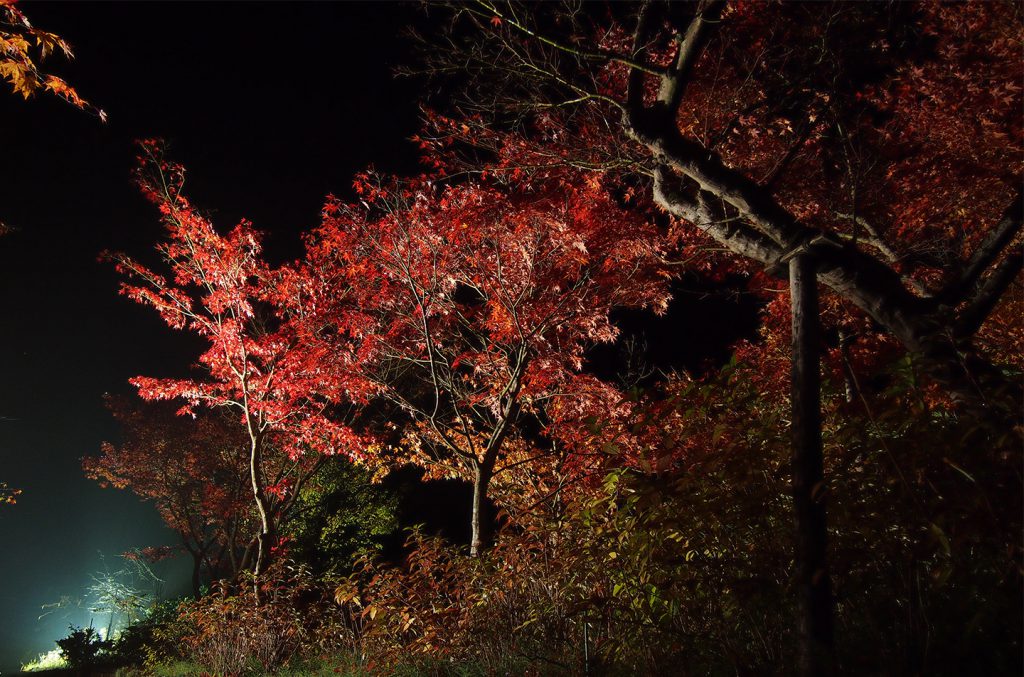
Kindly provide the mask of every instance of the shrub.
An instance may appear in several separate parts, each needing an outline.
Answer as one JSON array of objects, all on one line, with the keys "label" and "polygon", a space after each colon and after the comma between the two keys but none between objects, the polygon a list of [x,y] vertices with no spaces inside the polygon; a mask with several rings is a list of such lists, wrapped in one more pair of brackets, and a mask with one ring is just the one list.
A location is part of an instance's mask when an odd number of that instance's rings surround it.
[{"label": "shrub", "polygon": [[330,601],[326,588],[313,578],[306,567],[282,562],[275,565],[261,577],[258,592],[248,583],[234,587],[227,583],[218,583],[210,594],[196,601],[186,601],[181,607],[182,657],[196,663],[211,672],[221,675],[264,674],[275,672],[301,657],[345,650],[347,637],[339,608]]},{"label": "shrub", "polygon": [[69,667],[75,669],[90,667],[105,662],[106,655],[113,645],[112,641],[103,639],[93,627],[82,628],[69,625],[70,634],[56,642],[60,650],[61,655]]},{"label": "shrub", "polygon": [[[727,402],[704,386],[679,398],[682,416],[653,416],[662,440],[703,441],[704,454],[689,452],[660,471],[627,458],[611,457],[602,482],[505,527],[492,549],[475,559],[443,540],[413,532],[408,541],[409,557],[399,566],[368,560],[336,589],[368,664],[379,669],[412,658],[425,674],[449,674],[461,669],[488,674],[785,674],[795,662],[797,616],[791,578],[792,528],[787,439],[780,434],[782,409],[731,382]],[[826,475],[830,478],[830,543],[840,661],[860,674],[910,674],[1019,673],[1021,662],[1021,595],[1019,434],[999,420],[982,422],[915,400],[911,391],[898,389],[877,395],[863,413],[839,396],[825,398]]]}]

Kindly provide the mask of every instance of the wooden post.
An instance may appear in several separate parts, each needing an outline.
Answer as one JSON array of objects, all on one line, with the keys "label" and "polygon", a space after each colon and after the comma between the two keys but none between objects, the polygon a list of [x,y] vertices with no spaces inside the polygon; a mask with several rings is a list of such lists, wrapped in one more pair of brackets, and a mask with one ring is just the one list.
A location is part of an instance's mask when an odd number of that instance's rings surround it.
[{"label": "wooden post", "polygon": [[797,251],[789,261],[792,325],[791,403],[792,407],[792,488],[795,511],[796,543],[794,560],[796,565],[799,618],[799,674],[805,677],[816,677],[831,674],[833,662],[833,601],[826,557],[827,536],[825,503],[827,491],[823,475],[820,399],[819,318],[816,273],[810,255]]}]

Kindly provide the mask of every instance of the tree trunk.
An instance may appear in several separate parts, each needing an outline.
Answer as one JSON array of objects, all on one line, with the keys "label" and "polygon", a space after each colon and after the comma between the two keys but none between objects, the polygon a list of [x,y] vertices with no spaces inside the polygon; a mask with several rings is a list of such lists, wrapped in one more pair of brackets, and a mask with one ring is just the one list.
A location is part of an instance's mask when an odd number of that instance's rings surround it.
[{"label": "tree trunk", "polygon": [[489,484],[493,471],[493,462],[485,462],[477,465],[475,469],[473,488],[473,497],[471,523],[472,531],[470,553],[471,557],[478,557],[485,546],[488,538],[487,525],[482,514]]},{"label": "tree trunk", "polygon": [[196,553],[192,553],[193,557],[193,564],[191,580],[192,589],[195,599],[200,599],[201,595],[201,567],[203,559],[203,555],[200,551]]},{"label": "tree trunk", "polygon": [[[242,563],[239,562],[238,553],[239,548],[238,543],[238,521],[241,517],[237,516],[232,520],[230,530],[225,531],[225,550],[231,570],[231,577],[236,578],[241,570],[245,568],[245,560],[247,557],[247,547],[242,550]],[[223,553],[219,561],[223,564],[224,560]]]},{"label": "tree trunk", "polygon": [[270,561],[270,549],[274,542],[274,529],[261,479],[262,447],[262,438],[258,435],[251,437],[250,470],[250,476],[252,489],[261,523],[261,530],[257,538],[257,548],[256,561],[254,569],[254,589],[258,592],[258,579],[268,568]]},{"label": "tree trunk", "polygon": [[253,554],[255,543],[255,541],[249,541],[243,550],[241,559],[238,563],[232,575],[237,578],[238,574],[249,569]]},{"label": "tree trunk", "polygon": [[181,535],[183,546],[193,559],[193,564],[191,580],[192,591],[194,598],[198,600],[201,596],[201,583],[200,579],[202,563],[206,553],[201,544],[197,546],[193,546],[183,532]]},{"label": "tree trunk", "polygon": [[798,253],[789,261],[792,323],[792,370],[791,374],[793,495],[796,521],[795,563],[797,576],[799,627],[799,674],[805,677],[817,677],[831,673],[833,662],[833,603],[826,557],[827,536],[825,503],[827,491],[823,476],[820,399],[819,322],[816,275],[813,262],[807,254]]}]

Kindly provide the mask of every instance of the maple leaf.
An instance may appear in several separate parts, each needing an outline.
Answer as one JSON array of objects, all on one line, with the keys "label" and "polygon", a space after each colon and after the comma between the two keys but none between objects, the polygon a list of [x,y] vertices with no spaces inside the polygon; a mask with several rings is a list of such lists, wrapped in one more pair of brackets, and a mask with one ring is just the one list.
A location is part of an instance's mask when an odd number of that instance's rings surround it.
[{"label": "maple leaf", "polygon": [[[94,107],[79,95],[75,89],[59,78],[44,72],[39,64],[58,50],[65,58],[73,58],[73,53],[67,42],[55,34],[35,28],[13,2],[0,2],[0,77],[8,81],[14,92],[27,99],[39,92],[51,92],[76,107],[96,114],[104,122],[107,115],[101,110]],[[33,53],[38,51],[38,57]]]}]

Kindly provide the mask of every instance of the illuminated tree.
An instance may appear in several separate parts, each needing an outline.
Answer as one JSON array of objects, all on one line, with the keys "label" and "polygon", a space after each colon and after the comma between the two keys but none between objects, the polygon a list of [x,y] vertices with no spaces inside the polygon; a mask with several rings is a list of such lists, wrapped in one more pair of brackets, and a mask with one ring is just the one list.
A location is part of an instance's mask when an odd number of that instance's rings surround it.
[{"label": "illuminated tree", "polygon": [[[83,457],[83,468],[87,477],[98,481],[104,487],[127,488],[143,499],[152,500],[166,525],[179,534],[183,548],[193,559],[192,584],[194,595],[199,596],[203,567],[211,579],[227,574],[236,575],[244,568],[246,554],[257,531],[247,479],[247,440],[242,430],[225,416],[204,412],[195,420],[180,417],[166,404],[133,405],[121,399],[107,398],[107,406],[123,429],[120,444],[103,443],[100,456]],[[156,558],[164,553],[154,552]]]},{"label": "illuminated tree", "polygon": [[[334,353],[320,352],[302,338],[303,327],[291,311],[300,306],[295,297],[304,293],[300,283],[272,269],[262,260],[259,234],[245,221],[223,236],[180,193],[185,171],[165,159],[159,142],[143,142],[139,182],[144,194],[160,208],[168,240],[158,248],[172,277],[164,277],[126,255],[113,255],[118,271],[127,277],[121,292],[138,302],[154,307],[171,327],[192,331],[208,341],[208,347],[198,360],[208,375],[203,379],[169,379],[138,377],[132,380],[145,400],[184,400],[183,414],[200,405],[226,408],[238,414],[246,435],[249,484],[260,524],[254,567],[257,578],[266,570],[275,547],[281,510],[289,504],[315,467],[317,454],[343,454],[354,459],[361,458],[363,442],[350,426],[327,414],[335,407],[357,404],[363,395],[363,383],[349,376],[348,365],[355,355],[341,346],[333,346]],[[279,472],[269,471],[266,461],[273,453],[304,461]]]},{"label": "illuminated tree", "polygon": [[603,11],[572,12],[565,4],[527,5],[482,1],[452,6],[465,29],[444,35],[451,41],[428,54],[427,70],[473,73],[461,104],[468,114],[452,119],[433,115],[434,133],[426,142],[445,148],[457,142],[493,152],[489,173],[537,176],[596,170],[620,181],[619,188],[674,217],[671,232],[694,267],[716,272],[777,273],[795,253],[806,252],[814,262],[818,281],[914,353],[924,356],[929,373],[962,398],[977,400],[977,377],[990,374],[972,339],[1020,271],[1021,193],[1020,61],[1015,51],[1022,32],[1012,3],[919,4],[785,3],[769,6],[739,2],[620,4]]},{"label": "illuminated tree", "polygon": [[484,182],[437,186],[424,179],[400,184],[365,175],[356,181],[359,204],[329,200],[322,224],[312,239],[303,276],[311,281],[305,317],[323,330],[305,332],[344,346],[359,341],[365,352],[356,362],[381,398],[396,405],[410,420],[401,446],[408,452],[393,463],[415,462],[440,475],[468,478],[473,484],[471,553],[478,554],[486,539],[481,513],[493,477],[530,461],[530,454],[549,454],[524,433],[525,426],[548,432],[556,418],[562,422],[592,414],[609,415],[622,398],[614,390],[580,374],[585,348],[616,337],[608,316],[611,308],[628,306],[664,309],[668,294],[650,224],[621,209],[598,183],[509,186],[490,185]]},{"label": "illuminated tree", "polygon": [[163,589],[164,581],[157,576],[150,567],[142,551],[129,551],[122,555],[126,565],[116,572],[105,571],[92,576],[93,582],[87,589],[89,611],[93,613],[106,614],[108,619],[104,640],[112,640],[118,627],[123,628],[136,624],[144,618],[156,603]]},{"label": "illuminated tree", "polygon": [[[618,181],[618,191],[647,196],[640,202],[668,213],[682,251],[708,270],[750,273],[759,286],[780,287],[769,278],[789,267],[793,299],[794,492],[800,524],[797,564],[807,606],[801,670],[809,675],[824,672],[831,646],[831,600],[824,560],[825,538],[817,384],[817,282],[834,292],[854,324],[872,321],[862,342],[880,346],[890,336],[921,360],[926,373],[955,398],[991,410],[989,399],[1007,397],[1006,379],[975,337],[1019,274],[1024,257],[1021,247],[1021,76],[1019,15],[1010,3],[876,5],[845,3],[646,3],[593,8],[480,1],[451,6],[458,19],[426,65],[436,73],[469,73],[463,116],[453,119],[435,116],[432,143],[444,147],[476,146],[494,154],[486,163],[489,173],[534,176],[599,171]],[[1009,397],[1019,397],[1020,388],[1009,383]]]}]

